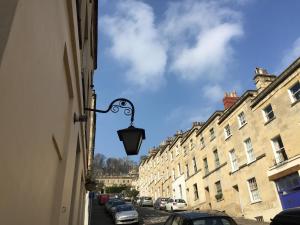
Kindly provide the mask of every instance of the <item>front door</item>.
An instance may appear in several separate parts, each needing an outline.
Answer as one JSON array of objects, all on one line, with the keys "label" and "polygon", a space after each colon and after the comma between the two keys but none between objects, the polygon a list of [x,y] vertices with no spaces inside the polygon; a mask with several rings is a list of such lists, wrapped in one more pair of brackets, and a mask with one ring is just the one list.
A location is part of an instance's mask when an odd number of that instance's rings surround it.
[{"label": "front door", "polygon": [[300,206],[300,178],[298,172],[297,172],[295,173],[294,173],[279,179],[275,181],[277,189],[282,206],[283,209],[286,209]]}]

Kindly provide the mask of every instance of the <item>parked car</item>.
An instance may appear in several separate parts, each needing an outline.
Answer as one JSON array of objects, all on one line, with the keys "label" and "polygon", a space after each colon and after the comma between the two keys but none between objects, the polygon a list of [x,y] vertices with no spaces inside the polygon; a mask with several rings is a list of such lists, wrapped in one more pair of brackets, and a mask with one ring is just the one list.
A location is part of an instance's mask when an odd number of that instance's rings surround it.
[{"label": "parked car", "polygon": [[177,199],[169,198],[165,206],[166,211],[170,211],[173,212],[171,211],[187,210],[187,204],[184,199]]},{"label": "parked car", "polygon": [[127,224],[138,223],[139,217],[138,213],[132,204],[124,204],[116,207],[115,213],[114,216],[114,220],[115,224]]},{"label": "parked car", "polygon": [[285,210],[277,214],[271,221],[270,225],[299,225],[300,223],[300,207],[296,207],[298,208],[293,208]]},{"label": "parked car", "polygon": [[155,202],[153,206],[155,210],[156,209],[160,209],[159,210],[167,208],[165,206],[169,198],[167,198],[159,197]]},{"label": "parked car", "polygon": [[152,197],[142,197],[140,201],[140,206],[143,206],[141,207],[146,206],[153,206],[153,202]]},{"label": "parked car", "polygon": [[111,199],[109,199],[107,203],[105,205],[105,209],[109,214],[111,210],[111,207],[116,206],[115,203],[116,202],[122,202],[123,205],[125,202],[119,199],[113,198]]},{"label": "parked car", "polygon": [[108,212],[112,217],[114,214],[117,206],[126,204],[126,202],[122,200],[118,200],[120,201],[116,201],[112,202],[112,204],[110,208],[109,207]]},{"label": "parked car", "polygon": [[185,211],[187,212],[181,212],[175,213],[169,216],[167,220],[164,224],[165,225],[179,225],[177,224],[186,225],[237,225],[237,224],[232,218],[227,215],[223,213],[212,213],[189,211]]},{"label": "parked car", "polygon": [[98,203],[101,205],[107,204],[105,203],[108,202],[109,198],[109,195],[107,194],[98,194]]}]

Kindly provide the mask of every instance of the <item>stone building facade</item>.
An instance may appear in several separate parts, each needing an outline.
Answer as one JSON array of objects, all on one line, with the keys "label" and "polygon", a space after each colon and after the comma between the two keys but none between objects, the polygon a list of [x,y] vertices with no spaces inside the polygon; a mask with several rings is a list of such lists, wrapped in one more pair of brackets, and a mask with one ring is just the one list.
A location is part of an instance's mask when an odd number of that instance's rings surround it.
[{"label": "stone building facade", "polygon": [[1,181],[0,190],[1,195],[0,208],[0,224],[10,225],[25,224],[35,225],[39,224],[48,225],[87,224],[86,208],[88,201],[87,191],[85,185],[93,156],[95,132],[95,114],[91,112],[85,112],[84,107],[94,108],[96,96],[93,86],[93,74],[97,66],[97,42],[98,18],[97,0],[75,0],[53,1],[27,0],[1,0],[0,5],[0,102],[1,106],[0,117],[0,141],[1,145],[0,172]]},{"label": "stone building facade", "polygon": [[[268,221],[277,213],[283,209],[300,206],[300,180],[299,176],[300,160],[300,57],[278,76],[271,75],[264,69],[256,68],[254,79],[256,90],[248,90],[239,98],[235,92],[225,94],[224,101],[224,110],[215,111],[204,123],[195,123],[187,132],[179,132],[149,152],[148,156],[141,160],[139,168],[139,184],[141,196],[184,198],[191,209],[211,209],[223,211],[233,216],[243,216],[247,218]],[[162,186],[162,190],[157,188]]]}]

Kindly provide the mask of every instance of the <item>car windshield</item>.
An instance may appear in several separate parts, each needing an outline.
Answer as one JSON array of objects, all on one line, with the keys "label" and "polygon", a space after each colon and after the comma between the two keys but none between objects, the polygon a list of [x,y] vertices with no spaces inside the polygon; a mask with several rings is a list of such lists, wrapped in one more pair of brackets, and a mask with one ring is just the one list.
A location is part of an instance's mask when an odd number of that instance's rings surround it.
[{"label": "car windshield", "polygon": [[185,203],[185,200],[181,199],[176,199],[175,201],[178,203]]},{"label": "car windshield", "polygon": [[234,221],[227,218],[200,218],[202,219],[197,219],[193,220],[193,225],[236,225],[236,223]]},{"label": "car windshield", "polygon": [[127,211],[131,211],[135,210],[133,206],[132,205],[128,205],[124,204],[126,205],[121,205],[117,207],[117,212]]},{"label": "car windshield", "polygon": [[173,202],[174,200],[173,199],[169,199],[168,202]]},{"label": "car windshield", "polygon": [[148,200],[152,200],[152,198],[150,197],[146,197],[143,199]]}]

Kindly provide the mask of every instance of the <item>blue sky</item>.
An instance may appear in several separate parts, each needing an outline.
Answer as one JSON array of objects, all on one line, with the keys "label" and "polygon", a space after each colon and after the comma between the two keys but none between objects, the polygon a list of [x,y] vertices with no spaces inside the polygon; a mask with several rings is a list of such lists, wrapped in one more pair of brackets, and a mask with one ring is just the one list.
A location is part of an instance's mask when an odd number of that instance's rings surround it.
[{"label": "blue sky", "polygon": [[[99,0],[99,9],[98,69],[95,73],[94,79],[97,96],[97,108],[105,109],[114,98],[124,97],[132,101],[136,108],[135,126],[146,129],[146,139],[142,145],[139,156],[134,156],[130,158],[137,161],[140,156],[146,154],[151,147],[157,146],[169,136],[173,135],[177,130],[190,128],[193,121],[205,121],[215,110],[223,109],[222,99],[225,92],[236,91],[240,96],[246,90],[255,88],[252,78],[256,67],[263,67],[270,73],[277,75],[281,72],[300,55],[300,1],[296,0],[180,0]],[[125,157],[126,155],[121,142],[118,139],[116,131],[129,126],[129,119],[121,113],[97,114],[96,153],[102,153],[109,157]]]}]

